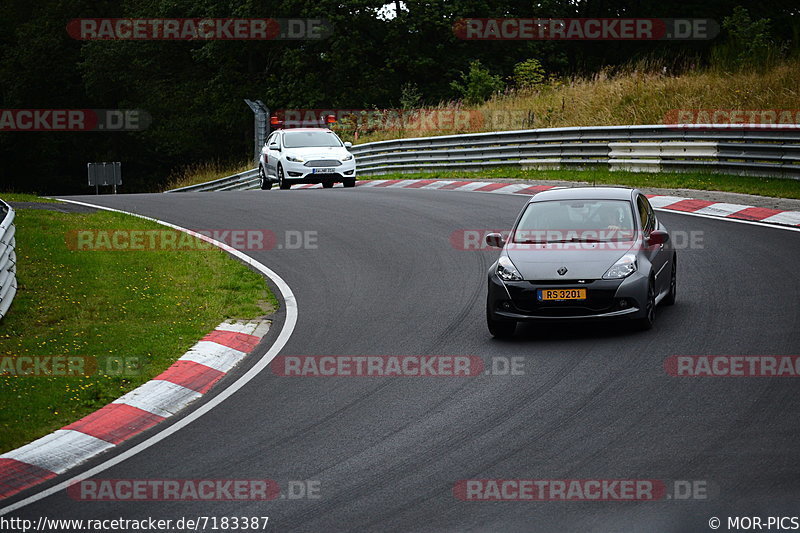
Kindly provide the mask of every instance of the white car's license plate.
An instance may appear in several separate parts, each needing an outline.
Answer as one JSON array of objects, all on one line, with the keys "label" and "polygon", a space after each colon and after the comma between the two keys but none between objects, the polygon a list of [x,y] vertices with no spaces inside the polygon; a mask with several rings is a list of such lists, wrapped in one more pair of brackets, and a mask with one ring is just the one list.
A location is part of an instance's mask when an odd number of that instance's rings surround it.
[{"label": "white car's license plate", "polygon": [[335,169],[331,167],[327,168],[313,168],[312,171],[313,174],[323,174],[334,173]]}]

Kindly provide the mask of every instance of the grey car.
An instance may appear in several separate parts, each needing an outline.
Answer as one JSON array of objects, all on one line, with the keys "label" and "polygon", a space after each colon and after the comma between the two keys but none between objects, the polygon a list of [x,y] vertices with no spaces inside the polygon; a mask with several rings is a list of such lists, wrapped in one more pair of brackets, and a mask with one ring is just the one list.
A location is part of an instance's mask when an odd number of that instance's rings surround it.
[{"label": "grey car", "polygon": [[550,190],[534,195],[522,210],[508,236],[492,233],[486,236],[486,244],[503,249],[500,256],[490,269],[488,277],[487,322],[490,333],[497,338],[513,336],[518,321],[542,322],[628,319],[642,329],[650,329],[654,324],[657,304],[674,305],[676,294],[676,271],[677,257],[666,228],[658,219],[646,196],[638,190],[619,187],[581,187]]}]

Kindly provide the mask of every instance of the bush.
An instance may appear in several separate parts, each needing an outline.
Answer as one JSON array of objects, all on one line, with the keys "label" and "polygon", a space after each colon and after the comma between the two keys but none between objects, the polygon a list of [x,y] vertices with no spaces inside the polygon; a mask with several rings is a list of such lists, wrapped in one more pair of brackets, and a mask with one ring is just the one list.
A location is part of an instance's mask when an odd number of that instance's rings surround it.
[{"label": "bush", "polygon": [[400,104],[402,109],[406,110],[413,109],[420,107],[422,96],[416,83],[410,82],[406,82],[401,88]]},{"label": "bush", "polygon": [[722,26],[727,33],[728,37],[725,43],[714,48],[712,55],[712,62],[717,66],[725,68],[766,67],[773,63],[779,53],[771,38],[770,29],[770,19],[753,20],[746,9],[737,5],[731,15],[723,19]]},{"label": "bush", "polygon": [[531,88],[541,84],[545,81],[546,74],[544,69],[538,59],[528,59],[528,60],[515,64],[513,78],[514,84],[517,88],[524,89]]},{"label": "bush", "polygon": [[461,82],[455,81],[451,82],[451,87],[460,94],[462,98],[467,105],[479,105],[504,88],[504,84],[500,76],[492,75],[489,70],[481,65],[480,61],[476,60],[470,63],[469,73],[461,72]]}]

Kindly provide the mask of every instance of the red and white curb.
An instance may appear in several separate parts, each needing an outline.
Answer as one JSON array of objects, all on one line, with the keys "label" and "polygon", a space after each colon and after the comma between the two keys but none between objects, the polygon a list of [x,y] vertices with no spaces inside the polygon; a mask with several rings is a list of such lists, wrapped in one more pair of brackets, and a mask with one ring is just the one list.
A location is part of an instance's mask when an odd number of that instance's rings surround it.
[{"label": "red and white curb", "polygon": [[8,497],[64,472],[146,430],[178,412],[210,390],[213,386],[257,346],[270,327],[270,321],[226,321],[198,342],[183,356],[165,371],[151,380],[95,412],[42,438],[0,456],[0,499]]},{"label": "red and white curb", "polygon": [[[654,208],[662,210],[696,214],[707,216],[795,227],[800,227],[800,211],[777,210],[768,208],[662,195],[647,195]],[[364,180],[355,182],[358,187],[451,190],[455,191],[531,195],[551,189],[557,186],[543,185],[510,184],[501,182],[477,181],[460,181],[436,179],[396,179],[394,180]],[[319,184],[294,185],[293,188],[320,188]]]}]

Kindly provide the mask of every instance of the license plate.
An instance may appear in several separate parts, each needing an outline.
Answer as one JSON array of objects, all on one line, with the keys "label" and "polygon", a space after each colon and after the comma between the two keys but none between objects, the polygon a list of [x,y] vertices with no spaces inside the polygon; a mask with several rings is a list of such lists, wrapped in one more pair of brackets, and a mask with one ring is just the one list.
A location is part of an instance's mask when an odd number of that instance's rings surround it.
[{"label": "license plate", "polygon": [[579,300],[585,300],[587,297],[587,289],[583,288],[577,289],[538,289],[537,294],[539,301],[556,301]]},{"label": "license plate", "polygon": [[323,174],[334,173],[335,169],[331,167],[332,168],[313,168],[312,171],[313,174]]}]

